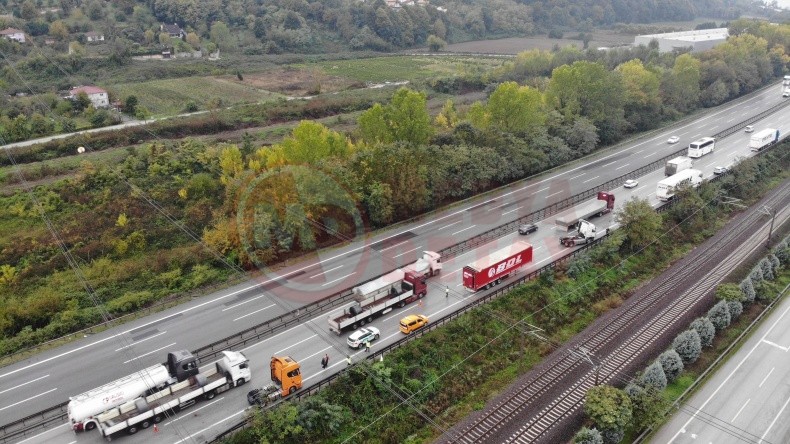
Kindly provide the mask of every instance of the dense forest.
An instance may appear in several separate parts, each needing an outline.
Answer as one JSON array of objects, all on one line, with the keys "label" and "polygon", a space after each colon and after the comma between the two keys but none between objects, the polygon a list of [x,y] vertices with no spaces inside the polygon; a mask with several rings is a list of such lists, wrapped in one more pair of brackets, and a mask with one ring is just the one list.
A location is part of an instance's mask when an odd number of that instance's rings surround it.
[{"label": "dense forest", "polygon": [[[232,271],[140,198],[140,189],[201,238],[203,242],[241,268],[254,269],[348,238],[363,229],[379,227],[565,163],[636,132],[652,128],[704,106],[715,105],[749,92],[789,71],[790,26],[735,20],[729,41],[701,54],[660,54],[654,47],[604,52],[573,49],[526,52],[497,72],[452,79],[435,79],[434,88],[448,92],[472,83],[489,89],[488,99],[460,107],[449,99],[438,114],[428,113],[426,92],[402,88],[387,102],[374,105],[361,114],[353,131],[341,134],[313,121],[303,121],[279,145],[256,146],[248,140],[241,144],[209,144],[197,140],[161,141],[125,151],[115,166],[83,161],[74,177],[36,186],[37,207],[25,192],[0,199],[0,269],[0,350],[3,354],[99,322],[102,308],[114,316],[129,312],[179,292],[220,280]],[[103,307],[97,307],[72,271],[41,218],[41,210],[52,219],[64,243],[80,261]]]}]

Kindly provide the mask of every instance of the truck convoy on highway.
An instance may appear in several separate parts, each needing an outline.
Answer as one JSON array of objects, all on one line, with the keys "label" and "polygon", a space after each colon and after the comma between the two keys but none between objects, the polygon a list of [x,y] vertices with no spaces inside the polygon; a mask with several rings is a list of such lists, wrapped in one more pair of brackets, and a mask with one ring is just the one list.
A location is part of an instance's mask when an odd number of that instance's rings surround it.
[{"label": "truck convoy on highway", "polygon": [[97,427],[98,423],[96,416],[108,410],[140,397],[146,396],[169,385],[181,382],[198,373],[197,360],[188,350],[168,353],[166,364],[157,364],[71,398],[68,404],[68,417],[73,431],[91,430]]},{"label": "truck convoy on highway", "polygon": [[671,176],[681,171],[692,168],[692,162],[691,158],[684,156],[680,156],[667,161],[665,168],[665,176]]},{"label": "truck convoy on highway", "polygon": [[656,194],[657,198],[662,201],[668,201],[674,197],[679,187],[684,186],[698,187],[702,181],[702,172],[694,169],[687,169],[658,182]]},{"label": "truck convoy on highway", "polygon": [[501,280],[506,278],[509,274],[531,262],[533,258],[533,249],[532,245],[524,241],[517,241],[512,244],[499,250],[464,267],[462,271],[462,278],[463,286],[470,290],[475,291],[482,289],[486,289],[494,285],[499,284]]},{"label": "truck convoy on highway", "polygon": [[285,397],[301,389],[303,383],[300,366],[298,362],[289,356],[282,357],[272,357],[270,363],[270,369],[271,379],[273,383],[258,389],[255,389],[247,393],[247,400],[250,405],[265,405],[282,397]]},{"label": "truck convoy on highway", "polygon": [[599,238],[604,236],[609,233],[609,228],[601,232],[597,232],[597,229],[595,225],[585,220],[579,220],[576,225],[574,230],[569,234],[559,238],[560,244],[569,247],[590,243]]},{"label": "truck convoy on highway", "polygon": [[752,135],[749,142],[749,147],[751,151],[759,151],[763,149],[772,145],[778,141],[780,137],[780,131],[777,129],[767,128]]},{"label": "truck convoy on highway", "polygon": [[597,193],[597,200],[591,200],[570,209],[558,215],[555,220],[555,224],[568,230],[575,226],[579,220],[589,218],[593,216],[601,216],[609,212],[614,208],[615,198],[613,194],[601,191]]},{"label": "truck convoy on highway", "polygon": [[[124,431],[130,435],[148,427],[195,404],[199,399],[211,400],[219,393],[244,384],[252,378],[248,360],[243,353],[231,351],[222,351],[223,357],[207,370],[196,374],[183,381],[175,383],[147,396],[141,396],[105,411],[96,416],[101,434],[109,439],[115,434]],[[190,356],[189,352],[180,352]]]}]

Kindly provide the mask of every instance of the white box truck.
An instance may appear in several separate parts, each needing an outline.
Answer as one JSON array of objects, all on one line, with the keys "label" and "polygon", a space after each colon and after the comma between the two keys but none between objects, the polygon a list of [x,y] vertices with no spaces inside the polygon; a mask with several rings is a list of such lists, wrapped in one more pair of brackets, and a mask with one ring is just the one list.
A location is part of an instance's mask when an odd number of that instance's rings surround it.
[{"label": "white box truck", "polygon": [[774,144],[779,141],[780,133],[778,129],[768,128],[753,134],[750,138],[749,145],[750,151],[759,151]]},{"label": "white box truck", "polygon": [[681,171],[692,168],[692,159],[688,157],[684,156],[679,156],[668,161],[665,166],[665,176],[669,177]]},{"label": "white box truck", "polygon": [[673,198],[680,187],[685,185],[690,186],[695,188],[701,184],[703,175],[701,171],[693,169],[687,169],[658,182],[656,194],[661,201],[667,201]]}]

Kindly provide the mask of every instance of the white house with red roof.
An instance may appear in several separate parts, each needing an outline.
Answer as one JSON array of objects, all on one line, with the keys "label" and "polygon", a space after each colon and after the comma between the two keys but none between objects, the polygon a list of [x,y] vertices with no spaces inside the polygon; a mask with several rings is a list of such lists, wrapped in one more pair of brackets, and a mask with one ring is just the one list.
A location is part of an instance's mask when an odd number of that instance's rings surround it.
[{"label": "white house with red roof", "polygon": [[68,98],[74,100],[80,92],[84,92],[90,100],[95,108],[105,108],[110,105],[107,91],[101,88],[94,86],[79,86],[71,89],[69,92]]},{"label": "white house with red roof", "polygon": [[14,40],[21,43],[25,43],[25,35],[24,31],[9,27],[0,31],[0,35],[10,40]]}]

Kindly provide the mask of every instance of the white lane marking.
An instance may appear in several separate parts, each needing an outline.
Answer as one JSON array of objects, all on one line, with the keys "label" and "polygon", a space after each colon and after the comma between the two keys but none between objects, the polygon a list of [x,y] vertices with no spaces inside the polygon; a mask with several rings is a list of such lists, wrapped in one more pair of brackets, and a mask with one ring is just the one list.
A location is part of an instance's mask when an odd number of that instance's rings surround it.
[{"label": "white lane marking", "polygon": [[600,167],[605,167],[613,164],[617,162],[617,160],[616,160],[614,161],[613,161],[609,163],[603,165]]},{"label": "white lane marking", "polygon": [[584,173],[577,175],[568,179],[569,181],[583,176],[587,173]]},{"label": "white lane marking", "polygon": [[275,355],[279,354],[292,347],[298,346],[300,344],[310,340],[318,335],[316,334],[313,335],[308,337],[302,340],[276,352],[275,351]]},{"label": "white lane marking", "polygon": [[650,153],[644,156],[643,157],[643,158],[647,158],[652,156],[656,154],[658,152],[652,152],[654,153]]},{"label": "white lane marking", "polygon": [[703,134],[699,133],[695,135],[690,138],[697,140],[696,139],[702,135]]},{"label": "white lane marking", "polygon": [[562,189],[561,191],[556,192],[551,194],[545,197],[548,198],[558,194],[563,193]]},{"label": "white lane marking", "polygon": [[17,402],[8,406],[0,408],[0,411],[2,411],[28,401],[48,394],[52,392],[57,390],[57,388],[53,388],[53,389],[47,391],[39,394]]},{"label": "white lane marking", "polygon": [[28,441],[35,439],[43,435],[58,429],[59,428],[66,426],[64,427],[69,427],[69,423],[64,423],[50,429],[33,436],[22,441],[20,441],[16,444],[21,444]]},{"label": "white lane marking", "polygon": [[522,208],[521,206],[516,208],[515,208],[509,211],[502,213],[502,215],[504,215],[517,211],[517,210]]},{"label": "white lane marking", "polygon": [[750,397],[738,411],[731,421],[731,422],[735,422],[735,421],[740,414],[748,404],[750,401]]},{"label": "white lane marking", "polygon": [[472,225],[468,227],[461,230],[455,232],[451,234],[451,236],[455,236],[457,234],[475,227],[477,225]]},{"label": "white lane marking", "polygon": [[459,221],[454,222],[444,226],[438,229],[439,230],[441,230],[457,224],[463,222],[463,220],[459,220]]},{"label": "white lane marking", "polygon": [[762,443],[765,437],[769,432],[776,422],[778,418],[782,415],[785,409],[790,402],[790,398],[789,397],[782,407],[769,426],[763,434],[758,442],[758,444]]},{"label": "white lane marking", "polygon": [[396,244],[379,250],[379,252],[383,252],[384,251],[398,246],[404,244],[408,242],[408,240],[404,241],[403,241]]},{"label": "white lane marking", "polygon": [[636,188],[632,191],[636,192],[644,188],[646,186],[641,186]]},{"label": "white lane marking", "polygon": [[9,388],[0,392],[0,394],[2,394],[15,389],[32,383],[48,377],[50,376],[48,373],[47,375],[25,382],[14,387]]},{"label": "white lane marking", "polygon": [[214,427],[232,419],[246,412],[246,410],[242,410],[235,413],[225,418],[218,421],[213,424],[186,437],[180,440],[175,442],[174,444],[180,444],[186,441],[191,441],[194,436],[197,436],[202,434],[206,431]]},{"label": "white lane marking", "polygon": [[763,339],[762,342],[780,349],[781,350],[785,352],[789,351],[788,350],[788,347],[783,347],[777,344],[765,339]]},{"label": "white lane marking", "polygon": [[713,162],[712,162],[703,166],[706,168],[707,168],[715,164],[716,163],[718,162],[715,161]]},{"label": "white lane marking", "polygon": [[632,154],[638,154],[644,151],[644,148],[643,150],[636,151]]},{"label": "white lane marking", "polygon": [[166,348],[176,345],[176,343],[172,343],[170,344],[165,346],[149,352],[123,362],[125,364],[141,358],[152,354]]},{"label": "white lane marking", "polygon": [[765,339],[782,319],[790,310],[790,306],[788,306],[766,332],[760,340],[752,348],[729,374],[719,385],[716,389],[705,401],[691,416],[675,435],[671,438],[668,444],[675,440],[688,426],[696,417],[698,412],[703,412],[708,403],[709,403],[727,383],[730,379],[739,369],[743,364],[760,345],[762,340]]},{"label": "white lane marking", "polygon": [[460,267],[459,269],[456,270],[452,272],[448,273],[442,273],[442,278],[448,277],[452,275],[461,271]]},{"label": "white lane marking", "polygon": [[329,285],[335,282],[342,280],[355,274],[357,272],[353,272],[349,274],[336,279],[325,283],[321,285],[324,286]]},{"label": "white lane marking", "polygon": [[768,378],[772,373],[774,371],[775,367],[772,367],[772,368],[764,378],[760,384],[759,384],[758,388],[761,388]]},{"label": "white lane marking", "polygon": [[310,277],[309,278],[309,279],[313,279],[314,278],[325,274],[343,267],[343,265],[341,265],[336,267],[335,267],[325,271],[321,273],[316,274]]},{"label": "white lane marking", "polygon": [[630,165],[631,164],[625,164],[621,166],[616,168],[616,170],[618,170],[626,167]]},{"label": "white lane marking", "polygon": [[[215,400],[196,409],[190,410],[191,414],[197,412],[218,402],[225,398],[224,397],[224,396]],[[191,418],[191,416],[189,415],[183,415],[185,416],[180,416],[170,421],[163,424],[162,426],[166,426],[180,420],[180,419],[187,418]]]},{"label": "white lane marking", "polygon": [[117,352],[128,348],[129,348],[146,341],[157,337],[167,333],[167,331],[162,331],[162,332],[135,342],[131,344],[121,347],[113,351]]},{"label": "white lane marking", "polygon": [[275,306],[277,304],[270,304],[270,305],[246,314],[236,318],[233,320],[234,322],[247,317],[258,313],[267,309]]},{"label": "white lane marking", "polygon": [[421,244],[420,246],[416,247],[412,249],[401,253],[397,255],[393,256],[393,259],[397,258],[401,256],[414,251],[420,248],[422,248]]},{"label": "white lane marking", "polygon": [[586,183],[590,181],[594,180],[600,177],[601,176],[596,176],[594,177],[593,177],[582,182],[582,183]]}]

